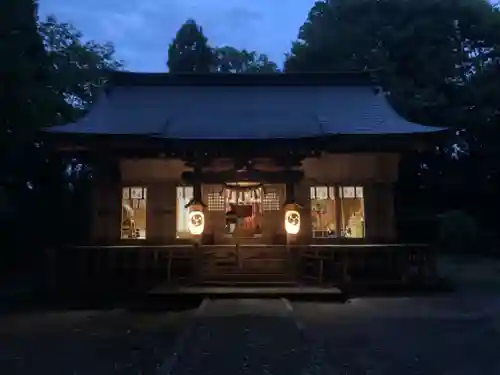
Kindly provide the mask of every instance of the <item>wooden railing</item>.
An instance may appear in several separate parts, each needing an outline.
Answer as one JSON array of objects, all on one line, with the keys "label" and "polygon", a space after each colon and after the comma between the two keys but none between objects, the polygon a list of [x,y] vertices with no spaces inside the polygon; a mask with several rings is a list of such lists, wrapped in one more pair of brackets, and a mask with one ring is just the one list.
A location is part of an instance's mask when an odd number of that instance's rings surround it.
[{"label": "wooden railing", "polygon": [[361,282],[387,282],[404,283],[410,281],[425,281],[436,277],[435,267],[436,263],[434,251],[430,246],[424,245],[396,244],[373,244],[371,245],[333,245],[298,247],[295,251],[299,278],[318,284],[345,284]]},{"label": "wooden railing", "polygon": [[[170,246],[96,246],[47,249],[45,268],[49,283],[53,286],[94,284],[101,285],[112,283],[125,286],[132,284],[138,285],[162,282],[164,283],[189,284],[203,282],[204,267],[207,267],[202,254],[209,248],[196,248],[191,245],[182,245]],[[435,276],[435,264],[434,253],[430,247],[422,245],[311,245],[277,249],[263,246],[262,252],[271,253],[284,250],[289,254],[293,277],[299,282],[305,282],[317,285],[330,284],[343,284],[380,281],[405,282],[412,280],[424,280]],[[253,268],[259,263],[251,258]],[[262,254],[262,265],[268,261]]]},{"label": "wooden railing", "polygon": [[108,283],[137,284],[145,284],[157,281],[174,282],[183,284],[192,282],[195,278],[195,274],[197,267],[196,262],[197,258],[193,246],[189,245],[181,246],[88,246],[46,249],[46,269],[50,284],[54,286],[65,284],[104,284]]}]

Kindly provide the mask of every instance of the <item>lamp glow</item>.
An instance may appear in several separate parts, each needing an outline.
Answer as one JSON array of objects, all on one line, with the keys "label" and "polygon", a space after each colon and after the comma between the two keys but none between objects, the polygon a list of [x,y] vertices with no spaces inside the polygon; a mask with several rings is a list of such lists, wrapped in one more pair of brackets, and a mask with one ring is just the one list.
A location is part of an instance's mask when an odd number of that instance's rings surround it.
[{"label": "lamp glow", "polygon": [[285,213],[285,229],[288,234],[295,235],[299,233],[300,229],[300,213],[296,210],[287,210]]},{"label": "lamp glow", "polygon": [[188,228],[190,233],[194,235],[200,235],[203,233],[205,224],[205,217],[204,213],[200,210],[194,210],[189,213]]}]

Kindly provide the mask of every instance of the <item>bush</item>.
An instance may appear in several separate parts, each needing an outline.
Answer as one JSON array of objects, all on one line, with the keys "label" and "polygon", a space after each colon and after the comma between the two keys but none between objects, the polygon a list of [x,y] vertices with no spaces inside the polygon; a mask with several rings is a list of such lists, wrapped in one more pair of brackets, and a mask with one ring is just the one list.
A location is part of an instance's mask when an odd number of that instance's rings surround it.
[{"label": "bush", "polygon": [[480,229],[477,220],[473,217],[461,211],[452,211],[439,215],[438,220],[438,241],[440,249],[444,252],[458,254],[470,254],[484,252],[480,249],[477,248],[482,246]]}]

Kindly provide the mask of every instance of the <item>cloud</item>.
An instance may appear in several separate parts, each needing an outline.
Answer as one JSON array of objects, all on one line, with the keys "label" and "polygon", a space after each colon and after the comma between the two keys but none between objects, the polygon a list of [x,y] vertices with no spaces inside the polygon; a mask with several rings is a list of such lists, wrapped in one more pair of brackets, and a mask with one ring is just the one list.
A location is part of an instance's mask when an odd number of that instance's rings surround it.
[{"label": "cloud", "polygon": [[189,18],[194,18],[202,27],[211,45],[229,45],[239,48],[245,48],[268,54],[273,61],[282,62],[284,53],[288,51],[314,0],[210,0],[88,0],[45,0],[40,3],[40,17],[53,13],[62,21],[68,21],[81,30],[86,38],[100,42],[113,41],[117,51],[117,57],[126,61],[126,67],[131,70],[152,71],[164,71],[168,46],[180,26]]}]

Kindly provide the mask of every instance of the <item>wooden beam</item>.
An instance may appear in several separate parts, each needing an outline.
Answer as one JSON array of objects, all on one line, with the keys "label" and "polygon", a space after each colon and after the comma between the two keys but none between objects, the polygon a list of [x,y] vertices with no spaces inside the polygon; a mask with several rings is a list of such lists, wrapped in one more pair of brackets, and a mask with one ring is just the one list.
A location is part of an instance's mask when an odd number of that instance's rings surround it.
[{"label": "wooden beam", "polygon": [[231,181],[256,181],[264,183],[275,183],[298,182],[303,176],[303,171],[297,171],[267,172],[258,171],[240,172],[231,169],[230,171],[216,172],[204,172],[198,175],[193,172],[184,172],[182,175],[182,179],[187,182],[190,183],[199,179],[206,184],[219,184]]},{"label": "wooden beam", "polygon": [[356,152],[398,152],[432,147],[446,136],[448,132],[421,134],[386,134],[364,135],[333,135],[325,137],[289,139],[231,140],[184,140],[164,139],[138,135],[89,135],[53,134],[47,135],[44,141],[58,151],[65,153],[83,152],[94,153],[104,148],[110,150],[119,157],[155,158],[160,156],[180,158],[193,163],[197,160],[207,160],[224,157],[245,159],[250,160],[257,157],[269,157],[278,160],[287,159],[294,160],[297,164],[303,157],[312,157],[323,152],[335,153]]}]

